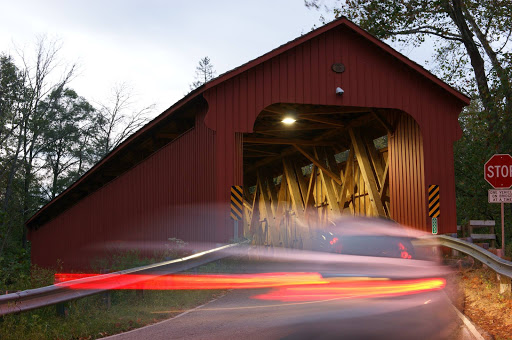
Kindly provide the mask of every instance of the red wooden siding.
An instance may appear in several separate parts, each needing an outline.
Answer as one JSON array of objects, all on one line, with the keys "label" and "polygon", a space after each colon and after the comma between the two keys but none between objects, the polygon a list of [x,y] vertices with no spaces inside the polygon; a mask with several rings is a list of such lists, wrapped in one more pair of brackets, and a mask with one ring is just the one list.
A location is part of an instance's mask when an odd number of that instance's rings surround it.
[{"label": "red wooden siding", "polygon": [[393,118],[397,119],[396,129],[393,135],[389,136],[388,144],[390,168],[389,176],[390,184],[390,197],[391,217],[396,220],[406,225],[412,226],[422,230],[427,231],[427,219],[426,194],[424,170],[423,141],[419,127],[416,123],[413,118],[406,114],[401,115]]},{"label": "red wooden siding", "polygon": [[[404,198],[424,194],[427,183],[441,184],[442,200],[455,199],[452,143],[459,138],[461,133],[457,118],[464,104],[450,95],[437,84],[409,67],[347,27],[338,26],[213,87],[204,94],[210,106],[204,123],[224,137],[218,139],[216,147],[216,158],[218,175],[217,198],[225,202],[229,199],[229,186],[241,183],[239,178],[234,176],[230,169],[242,167],[242,161],[231,163],[235,158],[225,155],[234,153],[233,135],[240,132],[252,132],[255,120],[263,108],[275,103],[289,103],[390,108],[402,110],[413,117],[417,121],[423,136],[424,179],[423,188],[408,187],[409,193]],[[420,207],[421,197],[414,206],[415,211],[397,215],[400,222],[410,223],[417,228],[426,229],[426,218],[418,217],[425,212],[425,207]],[[447,211],[439,221],[439,232],[453,232],[456,227],[455,207],[446,206]],[[418,155],[407,154],[417,149],[406,147],[403,160],[397,160],[396,166],[407,167],[410,162],[417,162]],[[331,65],[336,62],[342,62],[347,69],[342,74],[331,72]],[[340,85],[345,91],[344,96],[337,96],[334,89]],[[396,196],[396,204],[400,204],[401,196]],[[407,181],[417,181],[414,176]],[[397,173],[406,170],[393,169]]]},{"label": "red wooden siding", "polygon": [[187,241],[212,242],[216,240],[215,229],[212,222],[215,218],[215,174],[214,161],[215,133],[207,128],[203,123],[205,109],[197,115],[196,127],[160,150],[152,156],[97,191],[88,196],[70,209],[62,213],[39,229],[31,231],[32,247],[32,257],[39,266],[53,266],[56,259],[62,259],[64,267],[76,269],[88,267],[91,257],[105,255],[106,247],[117,246],[142,249],[146,254],[152,255],[155,246],[160,246],[171,237],[176,237]]},{"label": "red wooden siding", "polygon": [[[120,243],[150,250],[154,245],[163,243],[170,237],[199,242],[226,242],[233,237],[233,224],[229,217],[230,186],[243,184],[243,134],[252,132],[256,118],[265,107],[277,103],[289,103],[383,108],[401,110],[405,114],[388,117],[397,128],[389,143],[391,204],[393,217],[400,222],[427,231],[430,221],[426,212],[426,189],[429,184],[440,184],[441,215],[439,221],[439,233],[454,232],[456,227],[453,144],[462,134],[456,117],[469,100],[345,19],[327,25],[218,78],[191,93],[137,133],[112,154],[136,142],[136,137],[145,133],[156,133],[161,123],[202,95],[208,103],[197,113],[195,127],[113,181],[89,195],[36,230],[30,229],[33,262],[43,266],[54,265],[56,259],[64,260],[64,267],[76,269],[87,267],[91,257],[104,255],[106,244]],[[330,65],[342,62],[346,67],[345,73],[333,73]],[[336,96],[335,89],[338,85],[345,90],[344,96]],[[59,199],[74,199],[65,193]],[[48,214],[44,207],[38,214]]]}]

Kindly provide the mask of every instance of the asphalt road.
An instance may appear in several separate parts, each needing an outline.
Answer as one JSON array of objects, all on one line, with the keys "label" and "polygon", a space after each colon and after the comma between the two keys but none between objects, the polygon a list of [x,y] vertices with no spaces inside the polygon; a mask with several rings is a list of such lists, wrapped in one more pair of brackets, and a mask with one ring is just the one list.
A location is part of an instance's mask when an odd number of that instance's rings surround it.
[{"label": "asphalt road", "polygon": [[265,291],[263,290],[235,290],[216,300],[168,320],[125,333],[109,337],[107,339],[116,340],[149,339],[153,340],[170,339],[347,339],[474,339],[455,312],[451,304],[444,294],[432,293],[392,299],[363,299],[284,303],[277,301],[263,301],[250,298]]}]

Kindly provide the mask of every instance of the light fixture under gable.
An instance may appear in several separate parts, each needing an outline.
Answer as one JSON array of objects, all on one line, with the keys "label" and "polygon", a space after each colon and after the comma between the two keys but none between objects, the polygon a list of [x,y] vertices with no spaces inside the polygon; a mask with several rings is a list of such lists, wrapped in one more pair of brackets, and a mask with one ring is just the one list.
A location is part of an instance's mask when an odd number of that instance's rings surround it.
[{"label": "light fixture under gable", "polygon": [[287,125],[290,125],[296,122],[296,119],[292,117],[288,116],[286,117],[282,120],[282,124],[283,123]]}]

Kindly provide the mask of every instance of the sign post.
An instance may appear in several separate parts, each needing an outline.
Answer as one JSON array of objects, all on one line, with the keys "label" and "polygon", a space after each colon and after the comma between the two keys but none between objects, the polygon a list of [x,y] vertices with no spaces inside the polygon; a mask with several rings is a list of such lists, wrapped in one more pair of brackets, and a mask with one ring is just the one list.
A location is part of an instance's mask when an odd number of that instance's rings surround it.
[{"label": "sign post", "polygon": [[[509,189],[512,185],[512,157],[508,154],[495,154],[484,164],[484,179],[492,186],[496,189]],[[508,190],[489,190],[488,197],[490,203],[501,203],[501,213],[502,235],[502,253],[504,256],[505,250],[504,216],[504,203],[512,203],[512,191]]]}]

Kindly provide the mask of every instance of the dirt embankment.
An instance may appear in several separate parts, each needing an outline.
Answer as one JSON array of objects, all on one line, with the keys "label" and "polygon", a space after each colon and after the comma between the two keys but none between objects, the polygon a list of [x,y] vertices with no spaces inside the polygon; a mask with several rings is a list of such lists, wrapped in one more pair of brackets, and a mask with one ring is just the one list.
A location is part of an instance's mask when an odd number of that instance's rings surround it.
[{"label": "dirt embankment", "polygon": [[499,285],[496,274],[492,270],[483,267],[478,263],[466,263],[466,268],[460,266],[449,279],[446,290],[455,306],[468,317],[480,328],[482,334],[485,338],[504,339],[512,339],[512,298],[499,294]]}]

